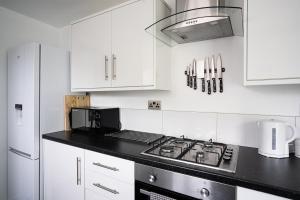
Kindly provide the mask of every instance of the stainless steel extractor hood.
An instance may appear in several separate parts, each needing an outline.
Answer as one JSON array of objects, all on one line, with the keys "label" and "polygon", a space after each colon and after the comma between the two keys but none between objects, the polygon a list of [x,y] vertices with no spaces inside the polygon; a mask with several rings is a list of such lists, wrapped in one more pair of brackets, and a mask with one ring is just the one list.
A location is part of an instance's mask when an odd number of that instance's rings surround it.
[{"label": "stainless steel extractor hood", "polygon": [[232,4],[233,0],[176,0],[176,13],[158,21],[151,26],[156,26],[155,30],[153,34],[160,39],[164,39],[165,36],[161,38],[161,33],[157,33],[158,29],[172,40],[179,44],[184,43],[207,40],[238,35],[243,37],[243,9],[240,5],[236,6]]}]

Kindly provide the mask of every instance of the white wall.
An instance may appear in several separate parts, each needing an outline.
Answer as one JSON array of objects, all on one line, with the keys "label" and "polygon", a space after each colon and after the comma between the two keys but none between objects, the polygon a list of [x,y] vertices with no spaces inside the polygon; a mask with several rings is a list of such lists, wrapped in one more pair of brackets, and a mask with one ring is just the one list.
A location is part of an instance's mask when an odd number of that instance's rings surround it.
[{"label": "white wall", "polygon": [[[244,38],[236,37],[187,44],[175,46],[172,50],[172,68],[171,74],[172,84],[170,91],[144,91],[116,92],[103,92],[93,93],[91,100],[93,106],[118,106],[122,108],[121,113],[121,119],[123,128],[128,129],[161,133],[168,135],[177,136],[184,135],[191,138],[202,139],[206,140],[210,138],[222,142],[253,147],[258,147],[259,143],[259,134],[256,122],[263,119],[277,119],[289,122],[295,125],[295,116],[300,116],[300,85],[272,86],[265,86],[243,87],[243,42]],[[194,58],[203,58],[210,55],[221,53],[223,57],[223,62],[226,69],[224,76],[224,94],[217,93],[210,96],[201,92],[200,90],[194,91],[186,86],[186,78],[184,74],[185,66]],[[147,111],[147,103],[148,99],[155,99],[162,100],[162,111]]]},{"label": "white wall", "polygon": [[[162,110],[190,111],[228,113],[256,114],[267,115],[300,116],[300,85],[270,86],[265,86],[243,87],[243,38],[239,37],[226,38],[174,46],[172,50],[172,72],[171,70],[172,87],[170,91],[149,91],[143,92],[139,91],[123,92],[102,92],[92,94],[92,105],[107,106],[119,106],[123,108],[146,109],[148,99],[157,99],[162,100]],[[186,78],[184,74],[185,66],[195,58],[200,58],[217,53],[221,53],[223,57],[223,62],[226,69],[224,76],[224,94],[219,93],[209,96],[203,93],[199,90],[195,91],[186,86]]]},{"label": "white wall", "polygon": [[0,7],[0,75],[0,155],[1,159],[0,166],[0,199],[5,200],[7,195],[7,188],[6,184],[7,180],[7,66],[6,53],[8,49],[24,43],[31,42],[39,42],[56,46],[60,46],[62,37],[61,35],[61,31],[52,27],[32,19]]}]

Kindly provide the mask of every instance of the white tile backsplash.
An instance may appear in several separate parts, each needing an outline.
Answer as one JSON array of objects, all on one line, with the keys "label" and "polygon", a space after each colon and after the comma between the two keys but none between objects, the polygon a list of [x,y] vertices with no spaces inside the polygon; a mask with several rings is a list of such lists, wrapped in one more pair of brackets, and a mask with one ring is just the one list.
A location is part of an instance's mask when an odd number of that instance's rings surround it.
[{"label": "white tile backsplash", "polygon": [[297,132],[298,130],[297,134],[298,136],[296,137],[300,138],[300,117],[298,117],[296,118],[296,122]]},{"label": "white tile backsplash", "polygon": [[259,143],[259,134],[256,122],[260,120],[267,119],[276,119],[288,122],[295,125],[295,117],[268,116],[256,115],[250,115],[228,114],[218,114],[217,129],[217,140],[220,142],[245,146],[254,147],[258,147]]},{"label": "white tile backsplash", "polygon": [[298,126],[298,135],[300,139],[300,117],[297,118],[292,116],[290,117],[263,115],[226,114],[222,113],[209,113],[195,112],[173,111],[155,111],[139,109],[121,109],[121,117],[122,129],[126,129],[164,134],[170,136],[174,136],[178,137],[184,135],[189,138],[195,139],[206,140],[212,139],[215,141],[226,143],[252,147],[258,147],[259,143],[259,132],[256,123],[257,121],[265,119],[275,119],[285,121]]},{"label": "white tile backsplash", "polygon": [[121,119],[122,129],[127,129],[132,130],[149,132],[156,133],[161,133],[162,131],[162,112],[160,111],[155,111],[135,109],[121,109]]},{"label": "white tile backsplash", "polygon": [[163,134],[168,135],[175,136],[180,137],[178,136],[184,135],[189,138],[207,140],[211,138],[214,140],[216,139],[216,119],[217,115],[214,113],[187,112],[168,111],[163,111]]}]

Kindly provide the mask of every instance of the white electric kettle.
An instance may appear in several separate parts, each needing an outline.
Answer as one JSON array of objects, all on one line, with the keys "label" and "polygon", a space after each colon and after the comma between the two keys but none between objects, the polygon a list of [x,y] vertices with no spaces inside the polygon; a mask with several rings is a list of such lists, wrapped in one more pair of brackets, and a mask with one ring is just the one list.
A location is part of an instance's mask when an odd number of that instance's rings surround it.
[{"label": "white electric kettle", "polygon": [[[296,130],[295,126],[283,121],[275,120],[271,119],[273,120],[264,120],[257,122],[257,125],[260,131],[259,132],[259,144],[260,142],[258,153],[260,154],[268,157],[281,158],[289,157],[289,143],[296,139]],[[288,131],[290,128],[291,132]]]}]

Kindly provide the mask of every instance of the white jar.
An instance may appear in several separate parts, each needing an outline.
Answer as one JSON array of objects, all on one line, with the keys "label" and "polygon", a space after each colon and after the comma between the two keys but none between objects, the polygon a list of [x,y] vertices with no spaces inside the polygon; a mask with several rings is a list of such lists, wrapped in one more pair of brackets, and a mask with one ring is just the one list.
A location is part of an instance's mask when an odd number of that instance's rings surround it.
[{"label": "white jar", "polygon": [[299,138],[295,140],[295,156],[299,158],[300,158],[300,138]]}]

